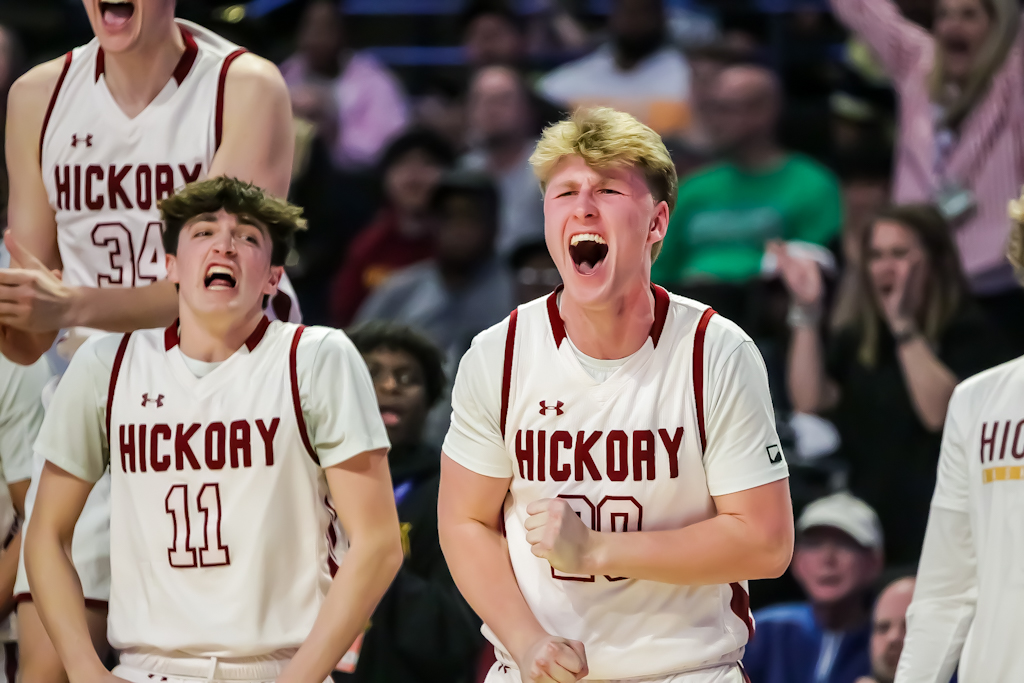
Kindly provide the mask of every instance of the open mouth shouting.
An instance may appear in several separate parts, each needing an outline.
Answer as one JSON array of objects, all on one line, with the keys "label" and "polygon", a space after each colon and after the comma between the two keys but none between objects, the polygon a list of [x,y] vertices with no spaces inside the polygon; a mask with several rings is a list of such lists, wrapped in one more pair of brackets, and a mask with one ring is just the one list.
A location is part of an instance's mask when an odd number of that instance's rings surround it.
[{"label": "open mouth shouting", "polygon": [[223,290],[235,288],[237,282],[233,272],[230,268],[219,265],[211,265],[207,271],[204,280],[204,284],[207,289],[214,290]]},{"label": "open mouth shouting", "polygon": [[570,240],[569,254],[575,265],[577,272],[583,275],[591,275],[608,254],[608,246],[605,240],[599,235],[592,233],[580,233],[572,236]]},{"label": "open mouth shouting", "polygon": [[120,29],[127,25],[134,13],[135,7],[131,0],[101,0],[99,7],[103,24],[106,29],[113,31]]}]

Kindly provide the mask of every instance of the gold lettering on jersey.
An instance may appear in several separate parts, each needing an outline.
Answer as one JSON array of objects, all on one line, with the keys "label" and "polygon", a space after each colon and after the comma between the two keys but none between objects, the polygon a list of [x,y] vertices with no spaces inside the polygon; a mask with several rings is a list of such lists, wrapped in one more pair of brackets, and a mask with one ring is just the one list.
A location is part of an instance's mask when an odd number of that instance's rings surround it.
[{"label": "gold lettering on jersey", "polygon": [[164,472],[172,468],[176,471],[207,469],[211,470],[248,468],[253,466],[253,438],[256,433],[263,446],[263,464],[268,467],[275,464],[273,440],[281,420],[276,417],[268,421],[257,419],[253,430],[249,420],[237,420],[227,424],[220,422],[169,425],[164,423],[119,425],[119,449],[122,472]]},{"label": "gold lettering on jersey", "polygon": [[[546,430],[517,430],[515,438],[515,454],[520,478],[532,481],[566,481],[572,478],[576,481],[608,479],[612,481],[624,481],[631,477],[633,481],[655,480],[659,462],[667,462],[669,478],[677,478],[679,474],[679,453],[684,432],[683,427],[677,427],[671,434],[668,429],[631,431],[619,430],[585,432],[580,430],[574,435],[564,430],[557,430],[548,435]],[[604,436],[603,459],[597,446]]]},{"label": "gold lettering on jersey", "polygon": [[65,164],[54,166],[54,179],[57,209],[81,211],[83,206],[92,211],[133,209],[150,210],[157,202],[173,193],[175,188],[198,180],[203,173],[202,162],[193,165],[161,163],[148,164],[96,165]]}]

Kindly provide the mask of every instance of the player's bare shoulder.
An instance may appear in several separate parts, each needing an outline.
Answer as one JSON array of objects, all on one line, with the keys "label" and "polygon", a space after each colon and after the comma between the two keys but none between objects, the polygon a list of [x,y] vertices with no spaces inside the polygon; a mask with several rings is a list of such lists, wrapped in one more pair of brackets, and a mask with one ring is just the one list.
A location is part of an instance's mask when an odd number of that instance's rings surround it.
[{"label": "player's bare shoulder", "polygon": [[55,90],[66,69],[68,56],[62,56],[35,66],[16,80],[10,90],[8,101],[7,139],[38,143],[44,118]]},{"label": "player's bare shoulder", "polygon": [[239,112],[243,111],[242,105],[248,106],[258,101],[266,102],[266,98],[288,97],[287,87],[283,77],[275,64],[264,58],[245,51],[232,61],[228,67],[225,82],[225,100],[226,114],[230,113],[232,108]]}]

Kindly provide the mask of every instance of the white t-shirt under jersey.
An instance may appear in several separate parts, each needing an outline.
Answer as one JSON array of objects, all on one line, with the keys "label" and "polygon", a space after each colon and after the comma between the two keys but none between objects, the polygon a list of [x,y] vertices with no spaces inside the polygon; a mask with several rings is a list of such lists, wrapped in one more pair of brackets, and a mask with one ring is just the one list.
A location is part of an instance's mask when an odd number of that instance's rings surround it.
[{"label": "white t-shirt under jersey", "polygon": [[[478,335],[461,362],[453,389],[451,425],[442,449],[450,459],[483,476],[512,479],[504,521],[510,557],[523,596],[547,631],[585,642],[591,674],[596,680],[657,676],[728,664],[739,660],[751,629],[745,585],[679,586],[648,581],[562,575],[532,554],[525,540],[525,508],[532,500],[558,496],[567,499],[588,525],[597,530],[629,531],[680,528],[714,516],[714,497],[749,489],[789,476],[779,445],[764,364],[753,342],[734,324],[716,315],[699,324],[707,307],[655,288],[658,313],[651,337],[639,351],[608,366],[592,367],[570,344],[550,296],[518,308],[514,352],[506,352],[510,318]],[[696,329],[706,324],[700,361],[704,423],[697,420],[693,363]],[[509,393],[504,434],[501,427],[504,368],[509,367]],[[503,664],[514,665],[496,638],[485,628]],[[698,436],[704,426],[706,449]]]},{"label": "white t-shirt under jersey", "polygon": [[1024,608],[1024,403],[1024,358],[1017,358],[965,380],[955,389],[947,410],[936,483],[913,601],[907,613],[908,631],[896,678],[896,683],[947,683],[959,664],[960,681],[1024,681],[1024,651],[1016,638]]}]

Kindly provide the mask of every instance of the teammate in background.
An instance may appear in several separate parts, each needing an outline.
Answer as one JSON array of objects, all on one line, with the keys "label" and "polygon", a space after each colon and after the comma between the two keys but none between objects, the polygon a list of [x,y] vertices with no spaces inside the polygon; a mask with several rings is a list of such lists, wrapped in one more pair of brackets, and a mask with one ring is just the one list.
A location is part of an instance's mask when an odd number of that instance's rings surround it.
[{"label": "teammate in background", "polygon": [[[402,562],[402,550],[386,455],[388,443],[368,372],[357,350],[341,331],[269,321],[262,312],[262,298],[274,295],[293,232],[303,226],[300,210],[235,179],[217,178],[190,185],[161,204],[169,280],[179,287],[179,320],[167,328],[93,337],[78,351],[55,394],[35,448],[47,458],[26,546],[26,562],[38,610],[72,680],[146,682],[154,680],[261,681],[321,683],[359,633]],[[93,649],[86,626],[83,595],[66,550],[87,495],[109,464],[112,473],[110,641],[121,653],[120,665],[109,675]],[[338,534],[349,541],[343,563],[333,554]]]},{"label": "teammate in background", "polygon": [[[240,177],[283,197],[287,192],[291,169],[293,141],[290,104],[284,82],[274,65],[197,26],[174,18],[175,0],[83,0],[96,39],[58,59],[34,68],[15,83],[9,96],[6,151],[10,182],[8,246],[19,269],[0,270],[0,352],[21,363],[32,362],[48,348],[61,328],[93,328],[122,331],[168,325],[176,316],[177,300],[171,283],[166,281],[157,202],[190,181],[218,175]],[[106,649],[104,634],[109,586],[109,478],[97,485],[82,518],[72,553],[81,580],[97,648]],[[36,683],[56,683],[66,679],[30,601],[19,605],[21,654],[25,678]],[[297,321],[298,307],[279,295],[267,314]],[[41,459],[37,458],[26,503],[27,520],[31,518]],[[23,567],[16,588],[20,601],[31,600]],[[82,335],[71,333],[68,352],[82,341]]]},{"label": "teammate in background", "polygon": [[[1024,497],[1024,467],[1019,463],[1024,454],[1024,410],[1019,399],[1024,391],[1024,358],[1018,358],[975,375],[955,387],[946,415],[935,487],[912,601],[907,611],[907,632],[895,679],[896,683],[947,683],[956,670],[961,681],[1024,681],[1024,653],[1014,632],[1024,610],[1024,599],[1018,574],[1024,558],[1024,537],[1020,529],[1021,501]],[[1012,225],[1007,252],[1019,281],[1024,282],[1024,196],[1009,203]]]},{"label": "teammate in background", "polygon": [[665,234],[677,187],[675,168],[659,136],[627,114],[601,108],[581,111],[546,130],[531,160],[544,192],[546,242],[565,284],[550,295],[519,307],[507,320],[479,335],[461,362],[454,389],[452,425],[443,446],[439,523],[442,546],[457,584],[484,622],[498,658],[486,681],[644,680],[729,683],[744,680],[739,661],[752,630],[745,580],[780,576],[790,562],[794,532],[786,465],[779,445],[763,362],[750,337],[707,307],[650,285],[650,268]]},{"label": "teammate in background", "polygon": [[[14,588],[21,542],[20,520],[24,518],[25,497],[28,489],[32,467],[32,446],[43,418],[42,392],[51,375],[47,361],[42,359],[27,367],[16,364],[0,355],[0,542],[0,647],[0,682],[15,683],[18,666],[17,636],[13,614],[15,609]],[[0,245],[0,260],[4,256]]]}]

